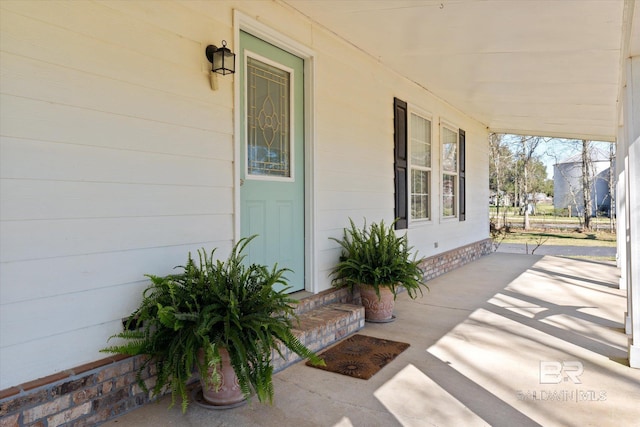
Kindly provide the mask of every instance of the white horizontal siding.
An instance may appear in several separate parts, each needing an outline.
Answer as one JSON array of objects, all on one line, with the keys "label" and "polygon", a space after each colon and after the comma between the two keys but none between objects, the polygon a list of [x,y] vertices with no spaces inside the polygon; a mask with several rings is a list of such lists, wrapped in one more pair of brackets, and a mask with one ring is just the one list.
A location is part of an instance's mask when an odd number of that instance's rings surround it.
[{"label": "white horizontal siding", "polygon": [[160,212],[165,216],[230,215],[233,197],[231,188],[199,185],[182,185],[111,183],[22,179],[3,179],[0,183],[0,192],[9,203],[0,202],[4,221],[63,220],[76,219],[126,217],[152,217]]},{"label": "white horizontal siding", "polygon": [[[115,150],[108,148],[71,144],[50,143],[43,141],[23,140],[12,138],[2,138],[3,157],[0,162],[3,178],[22,179],[44,179],[60,181],[81,181],[142,184],[187,185],[231,185],[231,170],[229,161],[192,157],[133,151]],[[25,165],[32,166],[25,169]]]},{"label": "white horizontal siding", "polygon": [[[175,266],[186,264],[188,252],[195,254],[202,246],[208,252],[218,247],[217,255],[225,256],[230,248],[230,241],[210,241],[184,245],[134,249],[124,251],[106,252],[68,256],[45,258],[35,260],[17,261],[3,263],[0,273],[0,282],[18,284],[14,286],[0,286],[0,300],[3,305],[34,299],[45,298],[113,286],[120,286],[145,280],[144,274],[164,275],[172,273]],[[129,301],[120,298],[119,306],[123,304],[131,308],[139,299]]]},{"label": "white horizontal siding", "polygon": [[1,389],[14,385],[16,381],[21,381],[25,379],[33,379],[63,371],[82,364],[98,360],[107,357],[107,354],[98,351],[105,347],[108,339],[121,325],[121,320],[111,322],[81,329],[74,329],[68,332],[48,336],[41,339],[29,341],[19,345],[3,347],[0,353],[0,364],[3,368],[2,377],[0,384]]},{"label": "white horizontal siding", "polygon": [[343,227],[349,227],[349,218],[351,218],[357,226],[362,226],[366,218],[369,222],[373,219],[380,219],[384,218],[388,215],[389,207],[378,207],[375,209],[368,208],[368,209],[358,207],[354,209],[334,209],[321,212],[316,225],[320,231],[317,241],[317,245],[319,250],[329,249],[335,247],[335,243],[329,242],[328,237],[342,237]]},{"label": "white horizontal siding", "polygon": [[368,192],[356,192],[346,191],[342,192],[334,189],[333,191],[318,191],[317,196],[317,202],[319,206],[330,206],[334,209],[341,210],[347,210],[360,209],[371,210],[387,208],[393,210],[394,206],[393,199],[390,199],[384,191]]},{"label": "white horizontal siding", "polygon": [[[2,92],[6,94],[98,111],[183,126],[228,133],[232,132],[231,120],[232,108],[173,93],[72,69],[61,65],[48,65],[44,67],[41,61],[2,52],[0,56],[0,72],[4,82]],[[206,90],[209,83],[206,75],[199,73],[191,77],[201,82],[201,90]],[[180,78],[189,78],[188,74]]]},{"label": "white horizontal siding", "polygon": [[180,124],[172,124],[86,109],[10,95],[0,95],[3,111],[0,117],[0,127],[3,137],[72,144],[121,150],[169,154],[231,161],[233,157],[233,149],[232,136],[224,126],[222,133],[216,130],[187,127]]},{"label": "white horizontal siding", "polygon": [[[11,2],[4,7],[1,21],[3,29],[2,50],[40,61],[136,84],[182,95],[187,93],[204,99],[211,95],[196,89],[197,82],[184,78],[185,72],[200,73],[207,62],[202,49],[202,37],[208,34],[206,28],[200,28],[200,37],[193,39],[145,23],[136,18],[93,2],[27,2],[23,5]],[[192,22],[211,26],[211,22],[203,21],[191,14]],[[51,16],[65,16],[52,23]],[[24,28],[29,28],[29,34],[24,34]],[[128,11],[135,11],[136,7],[129,7]],[[17,12],[8,11],[9,6]]]},{"label": "white horizontal siding", "polygon": [[[119,286],[113,286],[68,294],[30,300],[6,305],[0,314],[0,322],[6,326],[3,336],[3,347],[10,347],[45,338],[88,328],[113,321],[114,315],[120,318],[128,316],[135,307],[131,302],[137,300],[143,288],[143,282]],[[122,301],[117,308],[104,302],[116,300]]]},{"label": "white horizontal siding", "polygon": [[50,257],[73,256],[96,253],[168,246],[179,244],[204,244],[208,242],[219,240],[219,235],[228,233],[232,226],[230,215],[193,216],[170,216],[57,220],[11,221],[2,221],[2,242],[0,249],[2,262],[33,260]]},{"label": "white horizontal siding", "polygon": [[[7,1],[0,4],[0,230],[0,367],[0,389],[103,357],[98,350],[106,345],[106,338],[120,329],[120,320],[134,309],[147,282],[144,274],[166,274],[186,261],[188,251],[220,247],[219,256],[227,256],[233,237],[233,78],[219,79],[219,91],[210,90],[204,47],[224,37],[231,40],[231,23],[203,16],[177,2],[159,5],[146,2],[45,2]],[[231,17],[227,4],[219,4]]]},{"label": "white horizontal siding", "polygon": [[486,132],[483,126],[397,74],[383,68],[372,58],[278,2],[217,1],[213,2],[149,1],[61,2],[4,1],[0,3],[0,287],[0,389],[97,359],[109,336],[121,329],[120,321],[138,304],[140,291],[148,283],[143,274],[169,274],[173,266],[184,264],[189,250],[220,248],[218,256],[227,256],[234,236],[234,140],[234,76],[218,77],[219,90],[210,91],[204,47],[227,39],[233,51],[233,9],[238,9],[314,51],[314,236],[315,262],[314,291],[330,287],[329,273],[340,251],[328,237],[341,236],[350,216],[358,223],[394,219],[393,99],[394,95],[432,114],[435,143],[440,118],[467,130],[467,222],[438,220],[439,170],[434,168],[434,220],[427,225],[412,225],[409,231],[410,242],[425,256],[487,237],[487,197]]},{"label": "white horizontal siding", "polygon": [[[392,169],[386,165],[385,170],[391,169],[391,171],[385,176],[375,174],[375,168],[372,167],[363,172],[359,173],[343,169],[336,171],[326,170],[318,171],[318,173],[323,175],[322,186],[317,189],[321,191],[326,190],[334,190],[341,187],[347,192],[380,192],[382,188],[388,190],[390,178],[393,179]],[[344,185],[345,181],[350,184],[346,187]]]}]

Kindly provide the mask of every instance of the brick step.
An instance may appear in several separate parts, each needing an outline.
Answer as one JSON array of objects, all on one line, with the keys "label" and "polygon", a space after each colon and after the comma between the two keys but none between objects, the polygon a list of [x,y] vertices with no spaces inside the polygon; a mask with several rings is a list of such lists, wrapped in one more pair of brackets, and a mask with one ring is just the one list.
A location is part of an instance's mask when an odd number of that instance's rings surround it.
[{"label": "brick step", "polygon": [[[308,348],[316,352],[363,328],[365,323],[364,318],[364,307],[346,303],[331,303],[326,305],[322,305],[299,314],[299,323],[295,324],[294,335]],[[279,371],[301,359],[298,355],[281,347],[284,359],[274,352],[273,359],[274,370]]]},{"label": "brick step", "polygon": [[298,300],[295,309],[295,313],[299,316],[302,314],[320,307],[335,303],[350,303],[354,302],[352,293],[347,288],[336,289],[332,288],[316,294],[312,294],[304,291],[292,294],[289,295],[294,299]]}]

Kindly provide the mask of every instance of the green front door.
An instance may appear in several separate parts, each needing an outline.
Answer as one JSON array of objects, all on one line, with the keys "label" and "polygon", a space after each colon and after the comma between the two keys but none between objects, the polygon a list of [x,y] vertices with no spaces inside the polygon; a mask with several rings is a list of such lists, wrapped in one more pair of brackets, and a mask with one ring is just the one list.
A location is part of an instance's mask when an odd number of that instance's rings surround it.
[{"label": "green front door", "polygon": [[245,237],[256,234],[258,235],[247,249],[248,261],[264,264],[270,267],[275,264],[292,270],[286,274],[292,287],[290,292],[304,289],[304,228],[304,105],[303,60],[242,31],[240,37],[241,90],[240,99],[241,132],[240,197],[241,235]]}]

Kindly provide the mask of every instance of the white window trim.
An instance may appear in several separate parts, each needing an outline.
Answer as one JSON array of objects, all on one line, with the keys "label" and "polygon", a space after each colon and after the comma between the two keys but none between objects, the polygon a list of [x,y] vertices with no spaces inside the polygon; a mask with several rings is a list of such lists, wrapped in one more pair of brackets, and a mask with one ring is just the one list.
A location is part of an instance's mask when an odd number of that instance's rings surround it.
[{"label": "white window trim", "polygon": [[[439,126],[439,199],[439,217],[441,222],[457,221],[459,218],[459,206],[458,206],[460,194],[459,193],[459,171],[460,167],[459,158],[459,127],[448,121],[441,119]],[[449,172],[444,170],[443,145],[444,144],[443,137],[444,132],[441,129],[446,128],[456,134],[456,172]],[[444,174],[454,176],[454,207],[455,215],[444,216],[444,205],[443,201],[444,195]]]},{"label": "white window trim", "polygon": [[[434,126],[433,115],[416,107],[409,106],[408,111],[408,127],[407,131],[408,137],[408,145],[407,143],[409,173],[407,175],[407,187],[408,195],[407,199],[408,207],[408,218],[409,226],[417,226],[429,224],[433,223],[434,213],[434,202],[433,204],[434,191],[434,162],[434,148],[433,144],[434,138]],[[417,170],[430,171],[429,190],[428,197],[429,201],[428,218],[413,218],[412,213],[412,171],[415,167],[412,163],[412,127],[411,118],[413,114],[430,122],[430,139],[431,163],[430,167],[416,166]]]}]

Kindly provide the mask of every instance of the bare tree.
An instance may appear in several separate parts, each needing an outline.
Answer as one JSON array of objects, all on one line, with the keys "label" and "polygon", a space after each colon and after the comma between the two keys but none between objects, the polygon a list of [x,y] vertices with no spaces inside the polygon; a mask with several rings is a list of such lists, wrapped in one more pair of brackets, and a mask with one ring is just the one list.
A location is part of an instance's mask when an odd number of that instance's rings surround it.
[{"label": "bare tree", "polygon": [[[568,206],[568,215],[572,217],[572,205],[578,212],[580,187],[578,185],[574,185],[574,171],[579,167],[577,163],[572,161],[564,164],[558,159],[558,155],[548,151],[547,154],[555,158],[556,166],[553,173],[559,173],[567,187],[566,190],[563,186],[561,191],[557,191],[561,189],[554,189],[554,201],[555,197],[564,198],[560,202],[561,205],[566,202]],[[583,218],[578,214],[579,226],[583,227]]]},{"label": "bare tree", "polygon": [[[570,216],[574,206],[581,228],[590,229],[594,223],[592,219],[594,211],[598,211],[608,200],[613,206],[615,179],[614,175],[604,176],[601,163],[607,161],[605,152],[598,148],[598,144],[587,140],[567,140],[565,148],[560,150],[563,154],[568,151],[573,154],[560,163],[553,151],[546,154],[556,158],[556,165],[555,172],[562,176],[563,180],[556,183],[556,206],[563,206],[564,202],[568,204]],[[613,148],[610,144],[610,152],[608,158],[609,170],[613,166],[614,158]],[[605,182],[607,189],[603,191],[603,182]],[[565,149],[571,147],[569,151]]]},{"label": "bare tree", "polygon": [[615,190],[616,182],[615,177],[614,164],[616,156],[615,148],[615,144],[610,144],[609,157],[609,173],[608,178],[609,206],[609,219],[610,231],[613,232],[615,228],[614,216],[615,204]]},{"label": "bare tree", "polygon": [[582,140],[581,161],[582,192],[584,227],[586,229],[591,229],[591,218],[593,209],[592,204],[591,192],[593,183],[593,166],[591,162],[590,141],[586,140]]},{"label": "bare tree", "polygon": [[519,197],[524,208],[524,221],[523,226],[524,230],[529,230],[530,226],[529,213],[530,215],[529,194],[533,189],[530,181],[532,174],[533,160],[537,160],[536,151],[538,148],[546,139],[541,137],[533,136],[520,136],[514,143],[517,147],[516,151],[518,154],[520,165],[522,171],[521,178],[521,193]]},{"label": "bare tree", "polygon": [[[499,230],[500,227],[500,207],[504,204],[505,186],[507,179],[507,173],[513,161],[513,156],[504,139],[505,134],[490,134],[489,140],[490,152],[490,189],[496,192],[496,213],[497,221],[495,225]],[[506,208],[504,212],[506,214]]]}]

